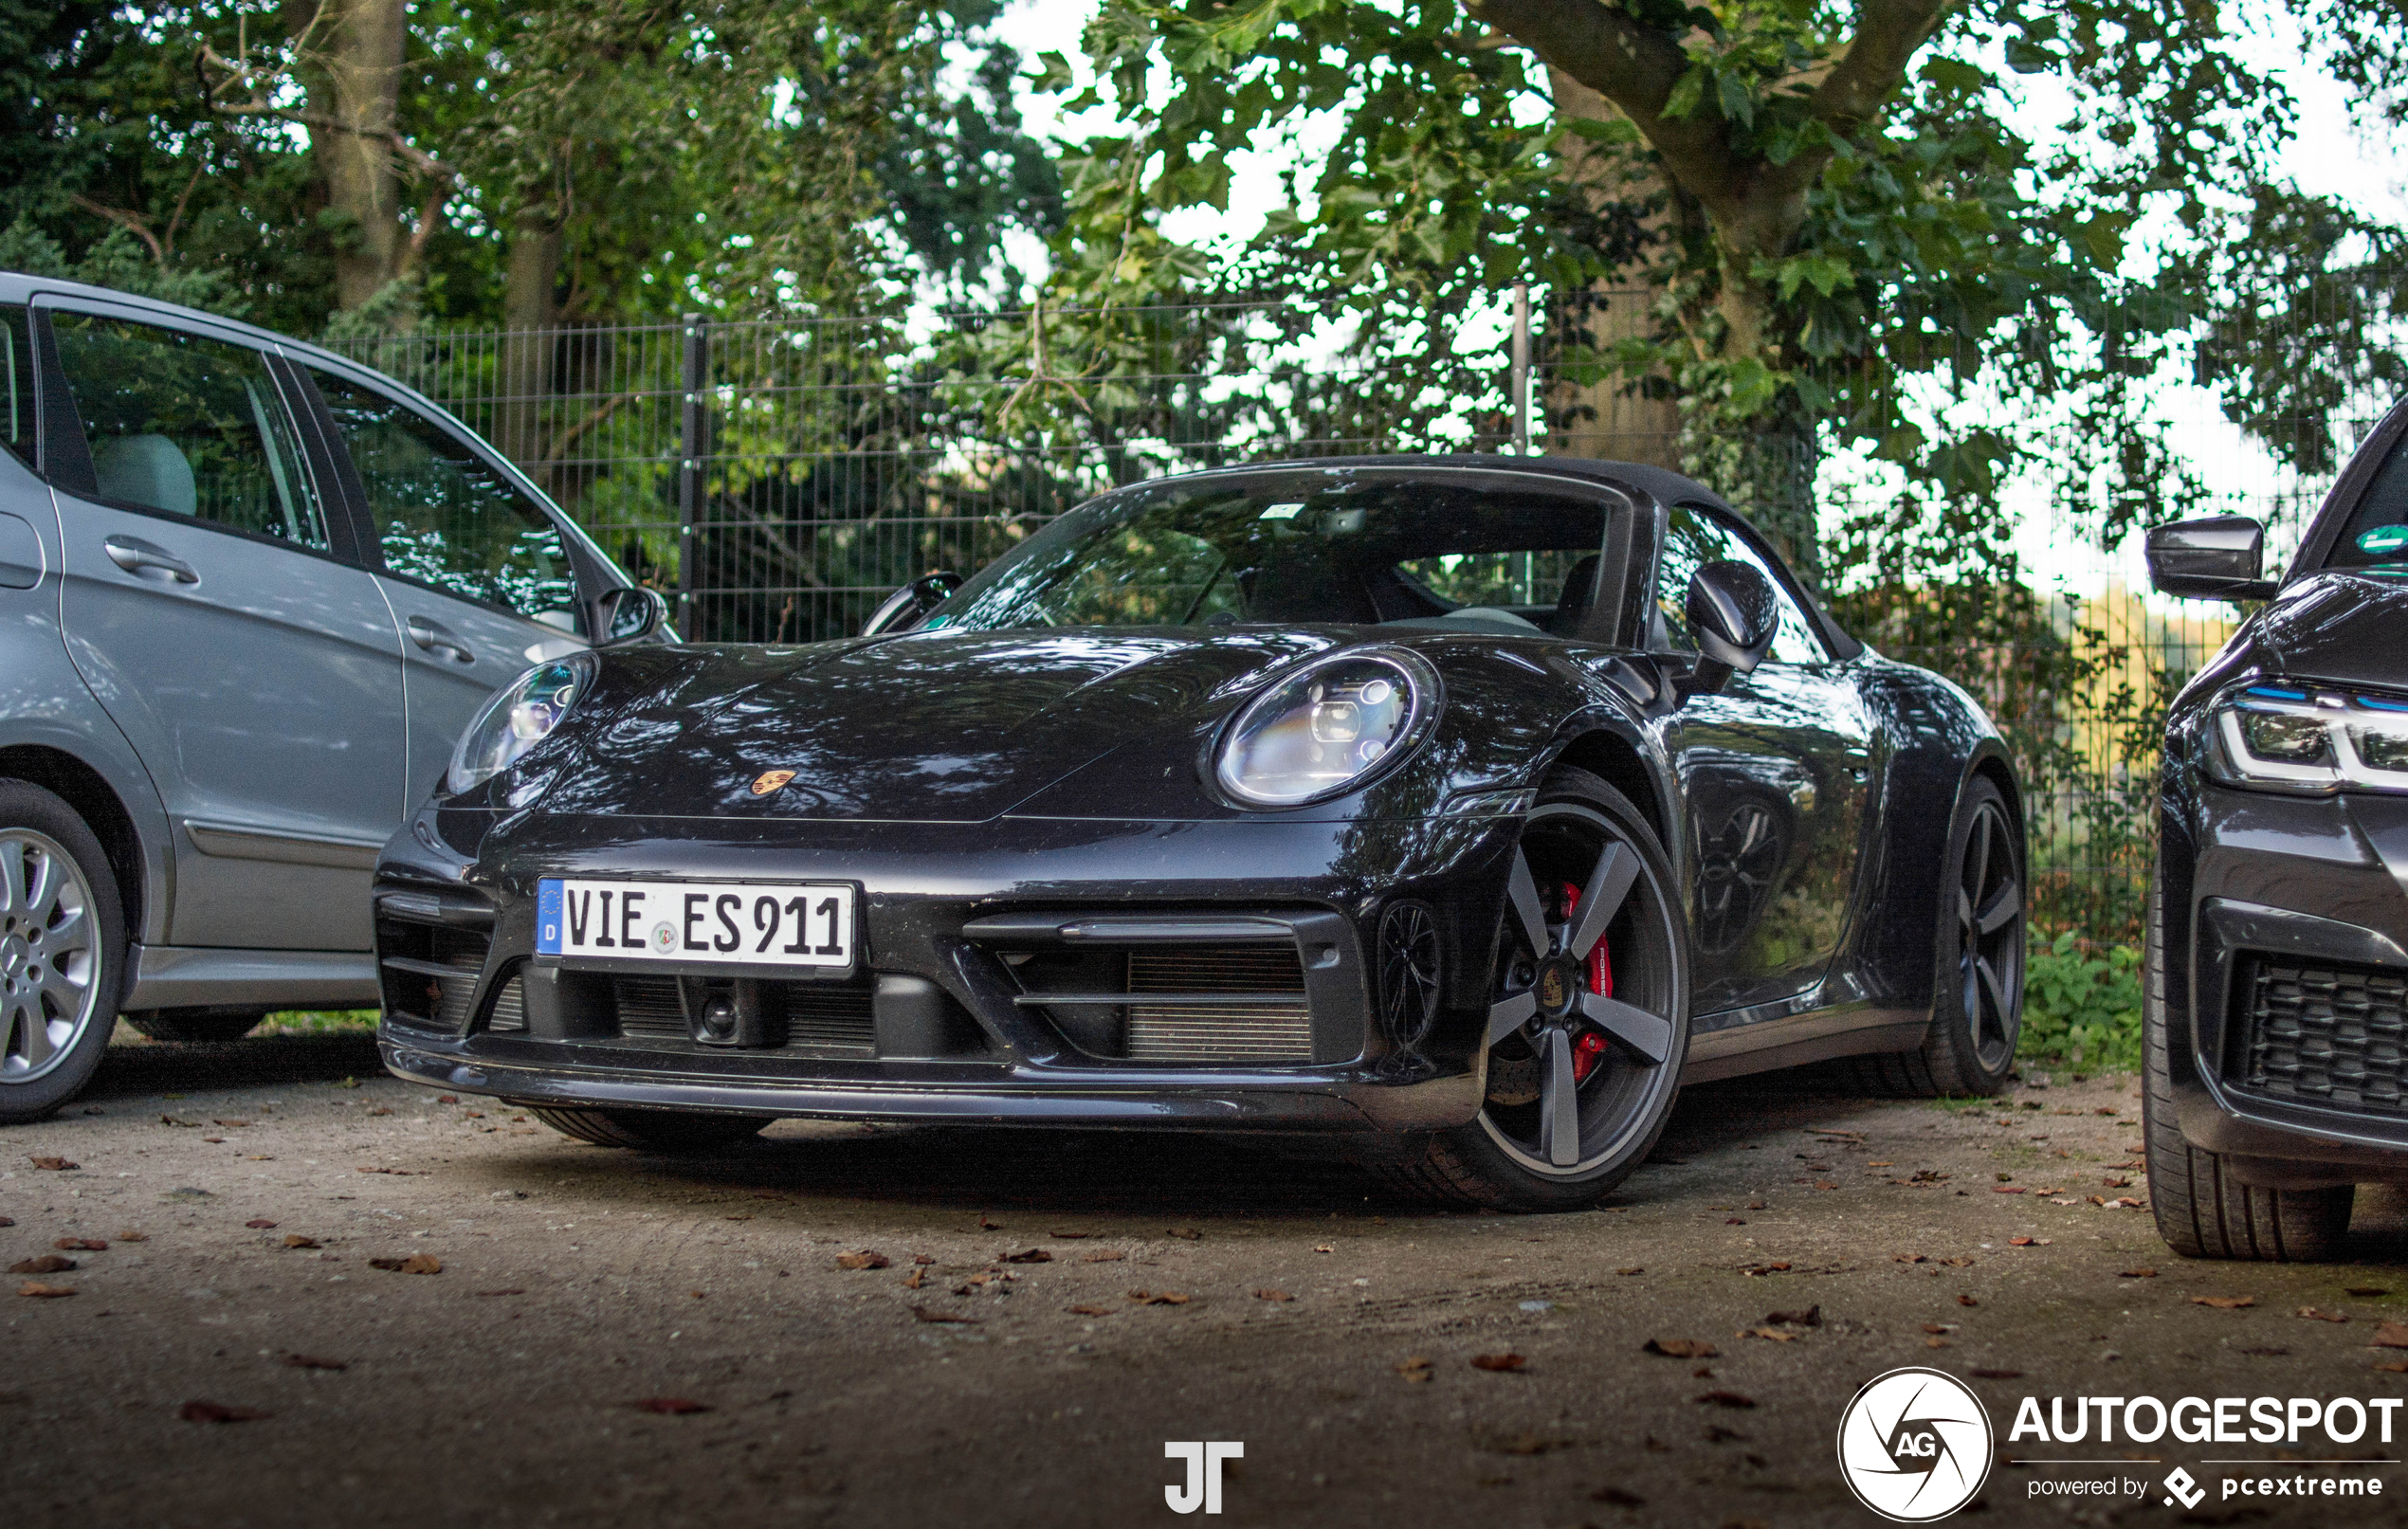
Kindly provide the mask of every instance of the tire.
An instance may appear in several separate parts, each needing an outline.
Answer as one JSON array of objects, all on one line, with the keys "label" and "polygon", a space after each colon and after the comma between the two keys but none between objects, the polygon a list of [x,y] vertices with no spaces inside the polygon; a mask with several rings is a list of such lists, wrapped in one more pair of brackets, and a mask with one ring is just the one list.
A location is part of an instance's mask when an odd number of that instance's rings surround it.
[{"label": "tire", "polygon": [[130,1011],[121,1016],[137,1030],[155,1041],[176,1044],[228,1044],[243,1039],[267,1016],[265,1010],[207,1008]]},{"label": "tire", "polygon": [[2221,1155],[2192,1146],[2180,1132],[2173,1090],[2163,948],[2162,889],[2153,883],[2150,894],[2143,1003],[2143,1138],[2152,1212],[2162,1236],[2178,1254],[2192,1258],[2276,1262],[2332,1262],[2344,1257],[2355,1193],[2353,1185],[2311,1190],[2270,1190],[2240,1183],[2232,1176]]},{"label": "tire", "polygon": [[1954,814],[1940,886],[1931,1019],[1924,1044],[1917,1050],[1870,1054],[1851,1060],[1853,1076],[1862,1092],[1886,1097],[1985,1097],[2000,1092],[2012,1072],[2020,1028],[2024,964],[2025,838],[1998,785],[1984,775],[1970,779]]},{"label": "tire", "polygon": [[48,791],[16,780],[0,780],[0,1124],[27,1123],[46,1118],[85,1088],[105,1051],[117,1011],[128,950],[119,894],[100,842],[71,807]]},{"label": "tire", "polygon": [[[1676,1101],[1688,1036],[1689,937],[1676,877],[1651,825],[1628,800],[1594,774],[1564,767],[1548,779],[1524,827],[1513,881],[1533,896],[1511,893],[1491,964],[1487,1100],[1474,1121],[1449,1131],[1377,1144],[1364,1158],[1392,1187],[1412,1196],[1517,1211],[1562,1211],[1593,1206],[1647,1159]],[[1575,947],[1583,939],[1607,951],[1613,997],[1598,992]],[[1614,905],[1597,936],[1578,910],[1592,889]],[[1532,920],[1547,932],[1541,959]],[[1589,1057],[1585,1075],[1575,1058]]]},{"label": "tire", "polygon": [[598,1146],[671,1153],[698,1151],[731,1145],[754,1137],[770,1122],[759,1118],[664,1110],[564,1108],[530,1105],[529,1112],[562,1135]]}]

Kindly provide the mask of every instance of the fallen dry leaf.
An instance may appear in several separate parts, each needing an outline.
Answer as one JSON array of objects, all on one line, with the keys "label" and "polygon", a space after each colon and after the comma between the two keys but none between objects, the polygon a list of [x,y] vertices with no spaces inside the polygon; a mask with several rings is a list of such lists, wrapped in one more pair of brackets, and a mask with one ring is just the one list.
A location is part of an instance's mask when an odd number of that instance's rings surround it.
[{"label": "fallen dry leaf", "polygon": [[17,1293],[20,1297],[42,1299],[51,1299],[70,1297],[76,1293],[73,1288],[48,1284],[38,1282],[28,1281],[19,1286]]},{"label": "fallen dry leaf", "polygon": [[938,1262],[934,1256],[924,1253],[917,1253],[912,1256],[912,1263],[916,1265],[925,1266],[934,1265]]},{"label": "fallen dry leaf", "polygon": [[1288,1293],[1278,1289],[1266,1287],[1257,1289],[1252,1293],[1257,1300],[1275,1302],[1291,1302],[1295,1298]]},{"label": "fallen dry leaf", "polygon": [[289,1249],[301,1249],[316,1248],[321,1246],[314,1239],[302,1234],[289,1233],[283,1240],[283,1246]]},{"label": "fallen dry leaf", "polygon": [[1943,1337],[1932,1337],[1925,1338],[1925,1344],[1927,1348],[1940,1349],[1950,1346],[1949,1340]]},{"label": "fallen dry leaf", "polygon": [[835,1266],[841,1270],[868,1270],[883,1269],[890,1266],[891,1262],[886,1256],[867,1248],[840,1253],[835,1260]]},{"label": "fallen dry leaf", "polygon": [[366,1113],[372,1117],[383,1117],[390,1116],[393,1113],[390,1106],[384,1106],[380,1105],[371,1109]]},{"label": "fallen dry leaf", "polygon": [[1176,1239],[1190,1241],[1199,1241],[1203,1234],[1196,1229],[1166,1228],[1166,1235]]},{"label": "fallen dry leaf", "polygon": [[1021,1252],[999,1255],[999,1262],[1021,1265],[1049,1263],[1054,1261],[1049,1251],[1042,1247],[1033,1247]]},{"label": "fallen dry leaf", "polygon": [[259,1409],[195,1399],[183,1404],[177,1415],[185,1422],[218,1424],[261,1420],[272,1417],[272,1413]]},{"label": "fallen dry leaf", "polygon": [[326,1371],[345,1371],[348,1367],[348,1361],[293,1353],[285,1356],[283,1362],[289,1367]]},{"label": "fallen dry leaf", "polygon": [[277,1227],[278,1223],[272,1220],[262,1218],[254,1218],[245,1223],[246,1228],[249,1229],[273,1229]]},{"label": "fallen dry leaf", "polygon": [[1074,1231],[1053,1230],[1048,1234],[1054,1238],[1064,1240],[1077,1240],[1090,1238],[1097,1234],[1092,1232],[1083,1231]]},{"label": "fallen dry leaf", "polygon": [[65,1171],[79,1169],[81,1165],[63,1156],[31,1156],[30,1161],[34,1169],[47,1171]]},{"label": "fallen dry leaf", "polygon": [[79,1267],[77,1261],[53,1254],[45,1254],[21,1261],[9,1266],[9,1272],[15,1274],[48,1274],[74,1270]]},{"label": "fallen dry leaf", "polygon": [[2388,1348],[2408,1348],[2408,1324],[2388,1320],[2381,1320],[2370,1346]]},{"label": "fallen dry leaf", "polygon": [[[148,1240],[147,1234],[137,1230],[120,1230],[117,1235],[117,1241],[123,1243],[140,1243]],[[0,1225],[10,1224],[4,1220],[0,1220]]]},{"label": "fallen dry leaf", "polygon": [[1785,1312],[1776,1311],[1768,1314],[1764,1320],[1765,1323],[1772,1324],[1811,1327],[1822,1326],[1819,1304],[1817,1303],[1801,1312]]},{"label": "fallen dry leaf", "polygon": [[1975,1307],[1979,1304],[1979,1300],[1970,1294],[1961,1293],[1956,1298],[1960,1306],[1970,1307]]},{"label": "fallen dry leaf", "polygon": [[2052,1239],[2018,1235],[2008,1238],[2009,1247],[2025,1247],[2047,1246],[2052,1245]]},{"label": "fallen dry leaf", "polygon": [[2254,1298],[2247,1296],[2228,1297],[2202,1296],[2191,1298],[2191,1302],[2217,1309],[2235,1309],[2251,1307],[2255,1304]]},{"label": "fallen dry leaf", "polygon": [[1704,1393],[1694,1399],[1699,1403],[1714,1405],[1730,1409],[1742,1410],[1755,1408],[1758,1404],[1753,1398],[1742,1393],[1725,1390],[1717,1390]]},{"label": "fallen dry leaf", "polygon": [[712,1410],[709,1405],[686,1398],[672,1396],[659,1396],[636,1400],[629,1405],[635,1409],[664,1415],[683,1415],[706,1412]]},{"label": "fallen dry leaf", "polygon": [[957,1314],[931,1310],[921,1305],[913,1305],[910,1309],[917,1321],[924,1323],[977,1325],[980,1320]]},{"label": "fallen dry leaf", "polygon": [[1426,1383],[1432,1379],[1433,1373],[1433,1363],[1428,1356],[1414,1356],[1398,1362],[1393,1367],[1401,1377],[1411,1383]]},{"label": "fallen dry leaf", "polygon": [[1619,1276],[1635,1276],[1645,1273],[1644,1266],[1629,1266],[1616,1268],[1614,1272]]},{"label": "fallen dry leaf", "polygon": [[2004,1194],[2021,1194],[2027,1192],[2025,1187],[2016,1186],[2006,1186],[1993,1185],[1993,1192]]},{"label": "fallen dry leaf", "polygon": [[431,1275],[441,1272],[442,1265],[435,1256],[420,1253],[402,1258],[382,1258],[370,1260],[370,1266],[380,1270],[411,1274]]},{"label": "fallen dry leaf", "polygon": [[2143,1267],[2119,1272],[2118,1278],[2134,1279],[2143,1279],[2157,1277],[2157,1271],[2152,1267]]},{"label": "fallen dry leaf", "polygon": [[2345,1294],[2353,1297],[2365,1298],[2381,1297],[2389,1293],[2387,1287],[2364,1286],[2345,1287]]},{"label": "fallen dry leaf", "polygon": [[1642,1345],[1643,1351],[1666,1356],[1683,1359],[1715,1357],[1719,1352],[1711,1341],[1685,1338],[1651,1338]]},{"label": "fallen dry leaf", "polygon": [[915,1290],[922,1288],[925,1283],[926,1269],[916,1265],[903,1283],[905,1288]]},{"label": "fallen dry leaf", "polygon": [[1090,1304],[1074,1304],[1066,1308],[1069,1313],[1090,1317],[1104,1317],[1112,1315],[1115,1308]]},{"label": "fallen dry leaf", "polygon": [[1323,1254],[1333,1254],[1335,1250],[1334,1245],[1324,1243],[1315,1246],[1313,1250],[1317,1253]]},{"label": "fallen dry leaf", "polygon": [[1130,1300],[1141,1304],[1157,1305],[1161,1304],[1177,1305],[1189,1303],[1191,1299],[1188,1295],[1174,1291],[1148,1292],[1142,1289],[1133,1289],[1128,1292]]},{"label": "fallen dry leaf", "polygon": [[357,1166],[356,1172],[366,1174],[386,1174],[396,1176],[414,1176],[424,1171],[410,1171],[389,1167]]},{"label": "fallen dry leaf", "polygon": [[988,1216],[982,1213],[978,1222],[978,1229],[982,1230],[1003,1229],[1003,1224],[994,1221]]},{"label": "fallen dry leaf", "polygon": [[2408,1358],[2399,1360],[2380,1361],[2371,1366],[2375,1371],[2399,1374],[2408,1373]]},{"label": "fallen dry leaf", "polygon": [[2326,1313],[2311,1305],[2298,1308],[2295,1315],[2300,1318],[2336,1323],[2345,1323],[2352,1320],[2347,1314]]},{"label": "fallen dry leaf", "polygon": [[1798,1335],[1772,1325],[1740,1330],[1734,1336],[1744,1338],[1753,1337],[1781,1342],[1794,1341]]},{"label": "fallen dry leaf", "polygon": [[1495,1354],[1473,1356],[1469,1361],[1472,1367],[1484,1371],[1495,1373],[1510,1373],[1523,1370],[1527,1362],[1524,1356],[1515,1353]]}]

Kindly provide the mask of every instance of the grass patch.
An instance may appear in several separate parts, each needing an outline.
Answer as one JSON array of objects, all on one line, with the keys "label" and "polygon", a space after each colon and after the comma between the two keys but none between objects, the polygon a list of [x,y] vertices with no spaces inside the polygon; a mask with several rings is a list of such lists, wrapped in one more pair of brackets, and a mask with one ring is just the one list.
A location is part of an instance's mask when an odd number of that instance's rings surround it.
[{"label": "grass patch", "polygon": [[374,1034],[378,1017],[378,1010],[349,1010],[345,1011],[286,1011],[271,1013],[250,1033],[254,1036],[304,1035],[337,1033]]}]

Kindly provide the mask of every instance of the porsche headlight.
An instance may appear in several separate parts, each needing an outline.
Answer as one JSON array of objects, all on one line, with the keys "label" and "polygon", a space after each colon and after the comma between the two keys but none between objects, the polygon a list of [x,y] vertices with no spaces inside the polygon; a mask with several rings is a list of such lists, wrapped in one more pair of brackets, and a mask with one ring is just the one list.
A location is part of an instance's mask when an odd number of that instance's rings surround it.
[{"label": "porsche headlight", "polygon": [[456,743],[446,780],[447,790],[455,794],[470,790],[511,765],[553,732],[564,717],[591,688],[599,662],[590,653],[581,652],[538,665],[496,692]]},{"label": "porsche headlight", "polygon": [[1310,663],[1250,702],[1225,732],[1217,750],[1213,774],[1223,792],[1243,805],[1272,808],[1304,805],[1347,792],[1404,757],[1427,732],[1442,702],[1436,672],[1411,651],[1382,649],[1352,651]]},{"label": "porsche headlight", "polygon": [[2224,697],[2212,715],[2216,746],[2208,753],[2209,774],[2226,784],[2305,794],[2330,794],[2344,790],[2408,792],[2408,700],[2296,686],[2259,683]]}]

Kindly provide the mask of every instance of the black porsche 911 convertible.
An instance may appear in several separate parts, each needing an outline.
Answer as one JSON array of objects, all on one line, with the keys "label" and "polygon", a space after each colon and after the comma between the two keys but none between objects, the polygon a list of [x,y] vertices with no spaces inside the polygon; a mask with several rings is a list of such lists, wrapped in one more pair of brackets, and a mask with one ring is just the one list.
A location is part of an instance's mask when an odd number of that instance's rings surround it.
[{"label": "black porsche 911 convertible", "polygon": [[1900,1092],[1994,1092],[2011,1065],[2021,1009],[2024,835],[2016,778],[1980,708],[1940,677],[1875,655],[1837,628],[1738,516],[1697,483],[1652,468],[1555,459],[1396,457],[1273,464],[1163,479],[1109,493],[1062,517],[965,582],[936,574],[899,593],[858,638],[790,646],[625,646],[540,665],[502,690],[461,742],[445,786],[383,854],[375,900],[386,1063],[403,1078],[511,1099],[587,1141],[660,1148],[730,1142],[782,1116],[1317,1134],[1424,1192],[1525,1210],[1587,1204],[1644,1160],[1683,1082],[1851,1056],[1872,1085]]}]

